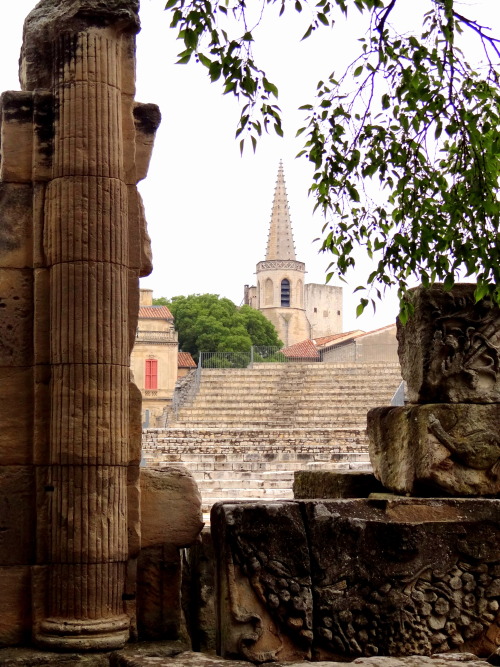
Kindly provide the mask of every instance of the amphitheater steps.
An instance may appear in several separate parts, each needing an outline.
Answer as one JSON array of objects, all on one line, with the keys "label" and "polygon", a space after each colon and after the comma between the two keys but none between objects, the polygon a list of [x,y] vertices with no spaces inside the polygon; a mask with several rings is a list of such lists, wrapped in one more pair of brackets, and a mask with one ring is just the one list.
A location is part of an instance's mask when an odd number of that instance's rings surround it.
[{"label": "amphitheater steps", "polygon": [[306,469],[339,470],[369,468],[366,434],[366,414],[371,407],[389,404],[401,381],[399,365],[389,362],[354,366],[347,364],[261,364],[251,369],[203,369],[199,392],[192,403],[181,408],[175,420],[170,414],[167,429],[149,429],[143,433],[143,452],[147,465],[165,466],[173,462],[182,462],[193,474],[199,485],[205,512],[216,500],[292,498],[293,471]]}]

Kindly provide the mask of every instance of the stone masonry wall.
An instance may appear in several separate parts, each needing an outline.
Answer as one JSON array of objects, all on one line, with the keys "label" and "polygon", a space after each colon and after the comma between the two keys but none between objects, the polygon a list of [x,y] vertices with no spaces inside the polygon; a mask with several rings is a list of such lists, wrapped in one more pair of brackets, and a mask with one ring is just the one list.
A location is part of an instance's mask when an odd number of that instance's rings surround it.
[{"label": "stone masonry wall", "polygon": [[143,455],[148,466],[167,466],[181,461],[192,473],[199,486],[205,512],[217,500],[239,498],[285,499],[294,497],[292,491],[294,472],[298,470],[328,470],[369,469],[370,465],[364,429],[285,429],[172,428],[168,429],[148,429],[143,432]]}]

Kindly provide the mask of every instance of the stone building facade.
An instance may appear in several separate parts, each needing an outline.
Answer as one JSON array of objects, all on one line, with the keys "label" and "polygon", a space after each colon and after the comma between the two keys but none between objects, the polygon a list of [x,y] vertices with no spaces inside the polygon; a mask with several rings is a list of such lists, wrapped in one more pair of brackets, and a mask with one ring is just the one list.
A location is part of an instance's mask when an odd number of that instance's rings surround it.
[{"label": "stone building facade", "polygon": [[306,267],[304,263],[297,260],[296,256],[284,175],[283,166],[280,162],[274,196],[270,226],[265,260],[258,262],[256,269],[257,286],[245,286],[244,295],[244,303],[258,309],[272,322],[285,346],[290,346],[304,340],[319,336],[325,336],[342,331],[342,287],[317,284],[305,284]]},{"label": "stone building facade", "polygon": [[161,416],[166,405],[171,401],[178,373],[178,336],[175,330],[173,317],[167,306],[155,306],[152,302],[152,290],[141,289],[138,325],[133,350],[131,356],[131,367],[136,384],[142,395],[142,422],[144,427],[154,427]]}]

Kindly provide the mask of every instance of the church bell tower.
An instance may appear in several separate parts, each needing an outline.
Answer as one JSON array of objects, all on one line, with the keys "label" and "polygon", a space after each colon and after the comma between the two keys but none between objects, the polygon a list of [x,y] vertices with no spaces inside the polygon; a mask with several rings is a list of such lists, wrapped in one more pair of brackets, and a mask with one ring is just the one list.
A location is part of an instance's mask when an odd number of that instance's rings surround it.
[{"label": "church bell tower", "polygon": [[310,328],[306,315],[304,293],[305,263],[296,260],[289,208],[286,192],[283,166],[280,161],[278,172],[272,210],[267,247],[266,258],[258,263],[256,268],[257,282],[255,305],[274,325],[285,347],[310,338]]}]

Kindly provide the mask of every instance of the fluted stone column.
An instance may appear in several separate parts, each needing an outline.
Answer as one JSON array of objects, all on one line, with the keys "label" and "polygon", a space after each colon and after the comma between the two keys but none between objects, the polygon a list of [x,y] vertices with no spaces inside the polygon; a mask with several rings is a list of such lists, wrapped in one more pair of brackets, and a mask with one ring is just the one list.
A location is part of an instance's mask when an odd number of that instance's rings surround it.
[{"label": "fluted stone column", "polygon": [[49,553],[51,562],[49,588],[49,618],[42,623],[38,640],[45,644],[87,644],[86,635],[94,636],[102,647],[122,645],[128,636],[129,621],[123,610],[124,569],[127,557],[126,492],[128,457],[128,393],[129,369],[127,319],[128,251],[127,188],[123,178],[122,132],[120,82],[120,39],[112,28],[77,34],[61,34],[55,45],[54,95],[58,112],[54,135],[53,178],[47,187],[43,246],[50,271],[51,396],[50,463],[49,485],[53,488],[49,504]]},{"label": "fluted stone column", "polygon": [[155,105],[139,105],[134,102],[134,36],[138,29],[138,0],[42,0],[26,20],[20,73],[23,89],[32,93],[38,115],[34,124],[35,147],[32,179],[35,184],[35,265],[47,278],[38,287],[39,301],[49,309],[47,335],[36,341],[35,363],[45,364],[50,382],[48,405],[49,438],[39,431],[34,439],[38,499],[37,566],[34,570],[34,634],[39,645],[56,649],[100,650],[121,647],[129,636],[134,592],[134,565],[140,542],[138,494],[140,408],[130,380],[129,358],[138,309],[138,278],[150,269],[143,212],[135,185],[145,175],[160,113]]}]

